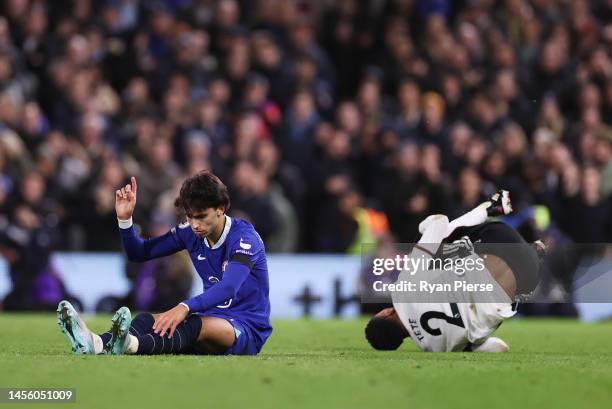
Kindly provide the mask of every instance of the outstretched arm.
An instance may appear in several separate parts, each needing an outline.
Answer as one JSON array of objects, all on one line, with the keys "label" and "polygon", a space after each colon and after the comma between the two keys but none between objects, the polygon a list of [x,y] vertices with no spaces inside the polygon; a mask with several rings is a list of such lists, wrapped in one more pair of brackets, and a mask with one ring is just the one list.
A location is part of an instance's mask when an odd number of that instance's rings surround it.
[{"label": "outstretched arm", "polygon": [[132,221],[132,215],[136,204],[137,186],[136,177],[131,177],[131,183],[116,191],[116,209],[120,230],[121,240],[127,256],[130,261],[136,261],[140,262],[169,255],[184,249],[184,245],[177,238],[175,233],[171,231],[161,236],[146,240],[139,237],[134,228]]}]

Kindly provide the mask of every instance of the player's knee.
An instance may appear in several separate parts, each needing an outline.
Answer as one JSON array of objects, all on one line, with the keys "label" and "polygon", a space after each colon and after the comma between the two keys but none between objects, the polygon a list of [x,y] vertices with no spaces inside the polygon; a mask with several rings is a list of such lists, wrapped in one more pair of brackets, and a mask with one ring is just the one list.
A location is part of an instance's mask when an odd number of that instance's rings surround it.
[{"label": "player's knee", "polygon": [[141,323],[141,324],[146,326],[147,327],[152,327],[154,323],[154,316],[150,313],[144,312],[136,315],[132,322]]},{"label": "player's knee", "polygon": [[187,328],[190,333],[194,334],[196,339],[199,337],[202,331],[203,320],[201,316],[193,314],[188,316],[183,322],[182,324]]}]

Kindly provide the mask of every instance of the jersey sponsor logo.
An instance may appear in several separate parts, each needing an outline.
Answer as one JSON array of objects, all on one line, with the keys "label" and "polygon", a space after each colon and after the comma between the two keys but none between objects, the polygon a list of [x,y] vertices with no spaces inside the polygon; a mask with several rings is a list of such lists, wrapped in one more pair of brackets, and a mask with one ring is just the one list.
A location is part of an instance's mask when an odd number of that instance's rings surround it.
[{"label": "jersey sponsor logo", "polygon": [[251,256],[255,255],[251,252],[246,250],[237,249],[235,252],[235,253],[239,253]]},{"label": "jersey sponsor logo", "polygon": [[197,259],[201,261],[204,260],[206,260],[206,257],[205,257],[200,254],[198,254]]},{"label": "jersey sponsor logo", "polygon": [[241,236],[240,240],[239,245],[242,249],[248,250],[251,249],[252,245],[247,243],[245,243],[244,244],[243,239]]}]

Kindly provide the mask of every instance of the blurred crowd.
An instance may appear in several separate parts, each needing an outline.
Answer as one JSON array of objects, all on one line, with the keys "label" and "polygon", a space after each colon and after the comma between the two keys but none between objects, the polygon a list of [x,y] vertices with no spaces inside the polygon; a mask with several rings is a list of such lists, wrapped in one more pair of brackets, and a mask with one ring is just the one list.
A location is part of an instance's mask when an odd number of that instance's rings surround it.
[{"label": "blurred crowd", "polygon": [[[602,242],[610,239],[612,176],[612,0],[346,0],[330,1],[270,0],[99,0],[4,0],[0,14],[0,251],[12,263],[43,263],[48,250],[112,251],[120,249],[114,206],[114,190],[135,174],[140,186],[135,221],[145,236],[168,228],[178,220],[172,202],[184,177],[209,168],[227,182],[232,196],[230,214],[251,220],[264,239],[269,251],[355,252],[360,243],[387,236],[406,243],[415,239],[419,222],[431,212],[456,216],[478,204],[498,188],[510,189],[518,210],[536,204],[546,208],[546,227],[554,226],[565,239],[578,242]],[[23,249],[37,248],[37,260],[29,259]]]}]

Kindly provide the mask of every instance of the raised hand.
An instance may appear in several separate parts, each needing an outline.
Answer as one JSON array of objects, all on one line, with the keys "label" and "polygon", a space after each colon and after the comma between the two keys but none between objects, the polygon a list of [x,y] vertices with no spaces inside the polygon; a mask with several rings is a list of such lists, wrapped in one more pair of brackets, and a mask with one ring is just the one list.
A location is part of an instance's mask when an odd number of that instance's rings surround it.
[{"label": "raised hand", "polygon": [[116,191],[115,202],[115,207],[118,219],[123,220],[127,220],[132,216],[136,203],[137,189],[137,185],[136,178],[132,176],[130,183],[121,188]]}]

